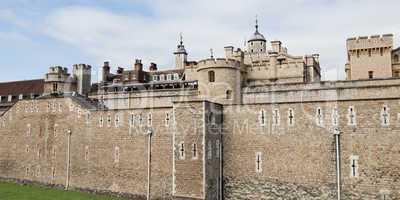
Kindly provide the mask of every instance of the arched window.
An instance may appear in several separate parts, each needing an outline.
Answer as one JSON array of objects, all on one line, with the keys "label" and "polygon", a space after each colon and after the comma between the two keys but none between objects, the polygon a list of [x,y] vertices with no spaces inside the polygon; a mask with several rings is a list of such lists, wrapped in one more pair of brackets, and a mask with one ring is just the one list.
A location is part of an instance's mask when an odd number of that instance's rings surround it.
[{"label": "arched window", "polygon": [[226,93],[226,99],[232,99],[232,90],[227,90]]},{"label": "arched window", "polygon": [[58,84],[57,83],[53,83],[53,92],[57,92],[58,90]]},{"label": "arched window", "polygon": [[213,71],[209,71],[208,74],[209,82],[215,82],[215,72]]}]

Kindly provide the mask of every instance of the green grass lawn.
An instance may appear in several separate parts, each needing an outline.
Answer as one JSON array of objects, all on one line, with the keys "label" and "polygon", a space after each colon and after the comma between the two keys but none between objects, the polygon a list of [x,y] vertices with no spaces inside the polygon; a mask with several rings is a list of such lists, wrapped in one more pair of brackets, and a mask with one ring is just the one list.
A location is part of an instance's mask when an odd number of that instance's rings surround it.
[{"label": "green grass lawn", "polygon": [[83,193],[71,191],[67,191],[56,189],[52,189],[35,186],[28,185],[24,186],[12,183],[0,182],[0,200],[124,200],[121,198],[115,198],[99,196]]}]

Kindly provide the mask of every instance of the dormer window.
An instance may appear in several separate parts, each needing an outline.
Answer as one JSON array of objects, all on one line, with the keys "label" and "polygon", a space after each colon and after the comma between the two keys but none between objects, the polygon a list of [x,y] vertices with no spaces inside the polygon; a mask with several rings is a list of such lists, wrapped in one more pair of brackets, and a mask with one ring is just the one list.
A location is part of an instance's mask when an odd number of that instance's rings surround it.
[{"label": "dormer window", "polygon": [[167,77],[168,82],[169,81],[174,79],[173,78],[172,74],[168,74]]},{"label": "dormer window", "polygon": [[174,81],[175,80],[179,80],[179,74],[178,73],[174,73],[173,76]]},{"label": "dormer window", "polygon": [[158,75],[153,75],[153,79],[152,77],[153,81],[158,81],[159,79]]},{"label": "dormer window", "polygon": [[160,77],[160,81],[165,81],[165,75],[162,74],[158,77]]}]

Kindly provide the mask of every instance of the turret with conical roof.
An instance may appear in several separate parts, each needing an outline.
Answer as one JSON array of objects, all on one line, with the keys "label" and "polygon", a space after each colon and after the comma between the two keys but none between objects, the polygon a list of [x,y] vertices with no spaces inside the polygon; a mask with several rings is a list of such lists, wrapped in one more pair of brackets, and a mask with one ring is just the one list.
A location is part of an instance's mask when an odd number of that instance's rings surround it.
[{"label": "turret with conical roof", "polygon": [[263,34],[260,33],[258,29],[258,21],[256,18],[255,31],[250,37],[250,38],[247,43],[248,43],[248,51],[250,54],[253,53],[266,53],[266,40]]}]

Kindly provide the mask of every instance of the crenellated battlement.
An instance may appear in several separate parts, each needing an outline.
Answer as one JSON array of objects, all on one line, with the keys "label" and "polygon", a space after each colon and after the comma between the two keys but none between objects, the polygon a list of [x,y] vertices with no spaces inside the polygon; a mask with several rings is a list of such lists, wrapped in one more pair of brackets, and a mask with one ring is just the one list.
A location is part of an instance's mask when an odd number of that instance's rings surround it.
[{"label": "crenellated battlement", "polygon": [[91,69],[91,66],[86,64],[74,64],[73,67],[74,70],[76,70],[80,68],[85,69],[83,70],[87,70]]},{"label": "crenellated battlement", "polygon": [[364,36],[348,38],[346,44],[347,42],[347,47],[348,51],[362,49],[382,48],[391,48],[393,45],[393,34],[382,34],[384,35],[380,35]]},{"label": "crenellated battlement", "polygon": [[61,67],[63,66],[51,66],[50,68],[49,66],[49,70],[48,73],[50,74],[55,73],[59,74],[58,73],[62,74],[66,74],[68,73],[68,69],[66,68]]},{"label": "crenellated battlement", "polygon": [[225,68],[239,68],[240,66],[240,62],[236,60],[232,59],[218,58],[214,59],[212,58],[208,58],[210,59],[205,59],[198,62],[198,64],[197,64],[199,68],[208,68],[212,67]]}]

